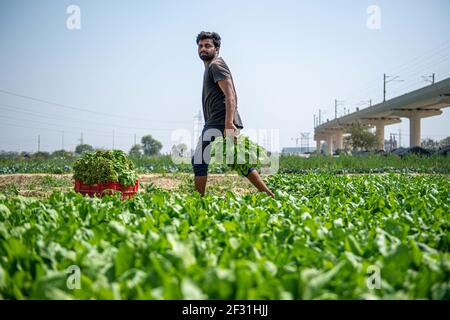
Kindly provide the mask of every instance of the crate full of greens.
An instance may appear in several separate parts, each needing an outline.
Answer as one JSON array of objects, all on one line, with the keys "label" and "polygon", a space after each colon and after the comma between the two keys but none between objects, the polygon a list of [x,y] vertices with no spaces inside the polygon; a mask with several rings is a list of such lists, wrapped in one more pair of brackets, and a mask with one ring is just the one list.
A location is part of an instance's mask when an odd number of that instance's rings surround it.
[{"label": "crate full of greens", "polygon": [[133,162],[127,158],[127,156],[122,150],[111,150],[107,151],[97,150],[99,151],[85,153],[81,158],[77,159],[74,165],[74,169],[75,191],[86,195],[93,196],[95,195],[100,196],[114,192],[121,192],[124,198],[133,196],[138,191],[138,184],[137,175],[135,171]]}]

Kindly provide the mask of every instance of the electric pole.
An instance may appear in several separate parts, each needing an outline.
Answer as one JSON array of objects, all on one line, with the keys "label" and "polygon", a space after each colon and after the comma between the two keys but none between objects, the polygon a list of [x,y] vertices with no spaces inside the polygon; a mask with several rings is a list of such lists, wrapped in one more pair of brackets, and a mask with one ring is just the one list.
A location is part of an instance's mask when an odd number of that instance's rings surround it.
[{"label": "electric pole", "polygon": [[[344,102],[345,101],[335,99],[334,101],[335,107],[335,120],[337,117],[337,109],[338,105],[342,105]],[[345,111],[344,114],[345,116]]]},{"label": "electric pole", "polygon": [[429,83],[434,84],[435,82],[435,73],[430,74],[432,75],[426,76],[422,76],[423,81],[427,82],[431,82]]},{"label": "electric pole", "polygon": [[199,112],[194,116],[193,127],[194,125],[193,131],[194,135],[194,139],[197,139],[201,134],[202,119],[201,110],[199,110]]},{"label": "electric pole", "polygon": [[[399,76],[387,76],[384,72],[383,77],[383,102],[387,101],[386,100],[386,84],[393,81],[399,82],[403,82],[404,80],[399,79],[398,80]],[[390,78],[390,80],[387,79]]]},{"label": "electric pole", "polygon": [[62,131],[62,150],[64,150],[64,131]]},{"label": "electric pole", "polygon": [[40,152],[40,135],[38,135],[38,152]]},{"label": "electric pole", "polygon": [[307,152],[309,152],[309,132],[302,132],[304,133],[300,133],[301,137],[301,148],[303,148],[303,152],[305,149],[305,145],[306,147]]},{"label": "electric pole", "polygon": [[337,99],[335,99],[335,120],[337,117]]}]

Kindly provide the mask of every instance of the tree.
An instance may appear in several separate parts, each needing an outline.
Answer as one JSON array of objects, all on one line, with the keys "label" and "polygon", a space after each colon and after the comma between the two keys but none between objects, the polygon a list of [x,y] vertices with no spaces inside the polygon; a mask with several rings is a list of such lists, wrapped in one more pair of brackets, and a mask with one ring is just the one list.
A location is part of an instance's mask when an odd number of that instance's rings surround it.
[{"label": "tree", "polygon": [[37,152],[32,155],[34,159],[49,159],[50,157],[50,153],[48,152],[41,151]]},{"label": "tree", "polygon": [[377,142],[375,134],[372,133],[360,123],[357,122],[352,124],[350,131],[350,135],[349,139],[354,149],[360,148],[364,150],[369,150],[375,147]]},{"label": "tree", "polygon": [[142,146],[140,144],[136,144],[134,145],[133,145],[129,152],[129,155],[133,157],[138,157],[142,156]]},{"label": "tree", "polygon": [[80,144],[76,146],[75,151],[76,154],[79,155],[83,154],[87,152],[93,152],[94,150],[94,149],[91,145],[87,144]]},{"label": "tree", "polygon": [[421,145],[424,148],[429,148],[431,149],[438,148],[439,144],[439,142],[434,140],[430,138],[426,138],[422,140]]},{"label": "tree", "polygon": [[155,139],[150,135],[146,135],[142,137],[141,141],[143,150],[145,155],[147,156],[151,156],[159,154],[159,153],[162,148],[162,143]]},{"label": "tree", "polygon": [[69,158],[73,157],[73,156],[72,152],[61,149],[62,150],[57,150],[55,151],[51,154],[52,158]]},{"label": "tree", "polygon": [[171,154],[174,156],[178,157],[182,157],[186,156],[187,151],[188,149],[187,145],[183,143],[184,144],[173,145],[172,147]]},{"label": "tree", "polygon": [[446,146],[450,146],[450,137],[447,137],[439,141],[439,145],[443,147]]}]

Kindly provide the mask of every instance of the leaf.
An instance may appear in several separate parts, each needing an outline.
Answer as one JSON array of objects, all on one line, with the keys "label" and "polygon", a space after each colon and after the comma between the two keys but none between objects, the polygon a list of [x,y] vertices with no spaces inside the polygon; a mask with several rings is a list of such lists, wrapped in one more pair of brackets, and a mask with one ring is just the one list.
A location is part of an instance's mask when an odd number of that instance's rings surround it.
[{"label": "leaf", "polygon": [[115,272],[116,277],[121,275],[125,272],[133,267],[134,263],[134,251],[133,247],[132,247],[126,243],[123,243],[119,248],[119,249],[114,260]]}]

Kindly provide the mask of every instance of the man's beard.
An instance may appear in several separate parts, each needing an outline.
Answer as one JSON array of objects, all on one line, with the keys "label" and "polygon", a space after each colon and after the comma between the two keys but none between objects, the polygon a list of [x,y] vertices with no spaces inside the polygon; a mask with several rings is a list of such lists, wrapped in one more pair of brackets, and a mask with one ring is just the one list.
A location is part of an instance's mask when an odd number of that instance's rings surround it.
[{"label": "man's beard", "polygon": [[199,54],[200,59],[206,62],[213,60],[215,56],[215,54],[210,54],[207,53],[203,54]]}]

